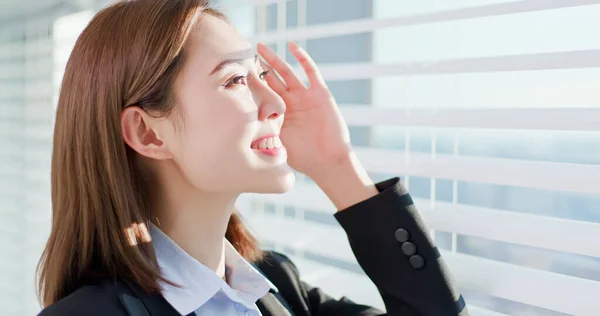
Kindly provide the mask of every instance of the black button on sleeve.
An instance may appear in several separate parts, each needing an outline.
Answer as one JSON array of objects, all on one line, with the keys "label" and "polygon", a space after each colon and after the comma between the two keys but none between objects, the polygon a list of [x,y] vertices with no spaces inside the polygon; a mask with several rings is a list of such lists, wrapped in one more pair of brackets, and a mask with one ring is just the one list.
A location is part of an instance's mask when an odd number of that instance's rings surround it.
[{"label": "black button on sleeve", "polygon": [[424,260],[421,256],[417,255],[414,255],[409,258],[409,261],[412,267],[417,270],[423,268],[424,264]]},{"label": "black button on sleeve", "polygon": [[400,228],[395,231],[395,237],[398,242],[402,243],[408,241],[409,237],[409,234],[407,230]]},{"label": "black button on sleeve", "polygon": [[411,256],[415,254],[417,249],[416,250],[416,246],[413,243],[409,242],[404,242],[401,246],[403,253],[407,256]]}]

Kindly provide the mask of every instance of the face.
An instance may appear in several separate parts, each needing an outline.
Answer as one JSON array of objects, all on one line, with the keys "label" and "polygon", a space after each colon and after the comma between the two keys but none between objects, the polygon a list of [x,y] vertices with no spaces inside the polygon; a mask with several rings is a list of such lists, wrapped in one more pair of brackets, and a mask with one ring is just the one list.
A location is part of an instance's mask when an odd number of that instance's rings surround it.
[{"label": "face", "polygon": [[175,84],[176,105],[180,123],[173,122],[174,128],[164,133],[162,137],[174,163],[189,182],[201,191],[274,193],[285,192],[293,185],[294,176],[286,161],[288,156],[278,137],[284,119],[285,103],[264,81],[264,76],[269,75],[268,68],[257,59],[251,45],[227,22],[212,16],[205,16],[191,35],[186,47],[186,63]]}]

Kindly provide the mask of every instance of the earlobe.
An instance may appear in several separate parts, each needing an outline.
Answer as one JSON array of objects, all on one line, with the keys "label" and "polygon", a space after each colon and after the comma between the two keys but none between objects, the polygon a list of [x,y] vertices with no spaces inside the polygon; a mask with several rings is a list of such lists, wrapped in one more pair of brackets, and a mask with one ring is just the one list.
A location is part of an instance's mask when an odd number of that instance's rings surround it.
[{"label": "earlobe", "polygon": [[158,132],[156,119],[152,117],[139,107],[131,106],[123,110],[120,117],[122,137],[127,145],[141,155],[150,158],[160,160],[171,158],[171,154],[167,149]]}]

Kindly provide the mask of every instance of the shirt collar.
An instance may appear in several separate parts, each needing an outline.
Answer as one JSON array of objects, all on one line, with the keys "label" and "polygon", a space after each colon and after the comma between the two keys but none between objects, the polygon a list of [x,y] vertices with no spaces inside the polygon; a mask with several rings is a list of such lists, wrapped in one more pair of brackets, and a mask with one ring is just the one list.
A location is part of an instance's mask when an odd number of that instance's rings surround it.
[{"label": "shirt collar", "polygon": [[162,277],[180,286],[176,287],[166,283],[161,283],[163,296],[179,313],[186,315],[194,311],[203,305],[221,290],[229,299],[251,307],[271,289],[277,290],[275,286],[237,252],[230,242],[225,239],[225,262],[229,284],[215,274],[216,273],[189,255],[169,237],[152,223],[150,231],[155,254],[160,268]]}]

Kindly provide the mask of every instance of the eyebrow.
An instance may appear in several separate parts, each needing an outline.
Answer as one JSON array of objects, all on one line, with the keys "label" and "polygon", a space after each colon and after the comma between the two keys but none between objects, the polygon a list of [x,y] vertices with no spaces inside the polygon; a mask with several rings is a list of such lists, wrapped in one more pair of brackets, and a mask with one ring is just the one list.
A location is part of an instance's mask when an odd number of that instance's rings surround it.
[{"label": "eyebrow", "polygon": [[[210,75],[212,75],[227,66],[233,64],[238,64],[242,65],[244,61],[248,61],[247,60],[252,58],[252,56],[250,53],[249,55],[247,51],[245,51],[241,53],[247,56],[240,56],[238,55],[242,55],[240,53],[234,54],[238,56],[230,58],[229,58],[222,61],[211,71]],[[254,63],[258,62],[259,58],[258,54],[254,54]],[[252,53],[252,51],[249,52]]]}]

